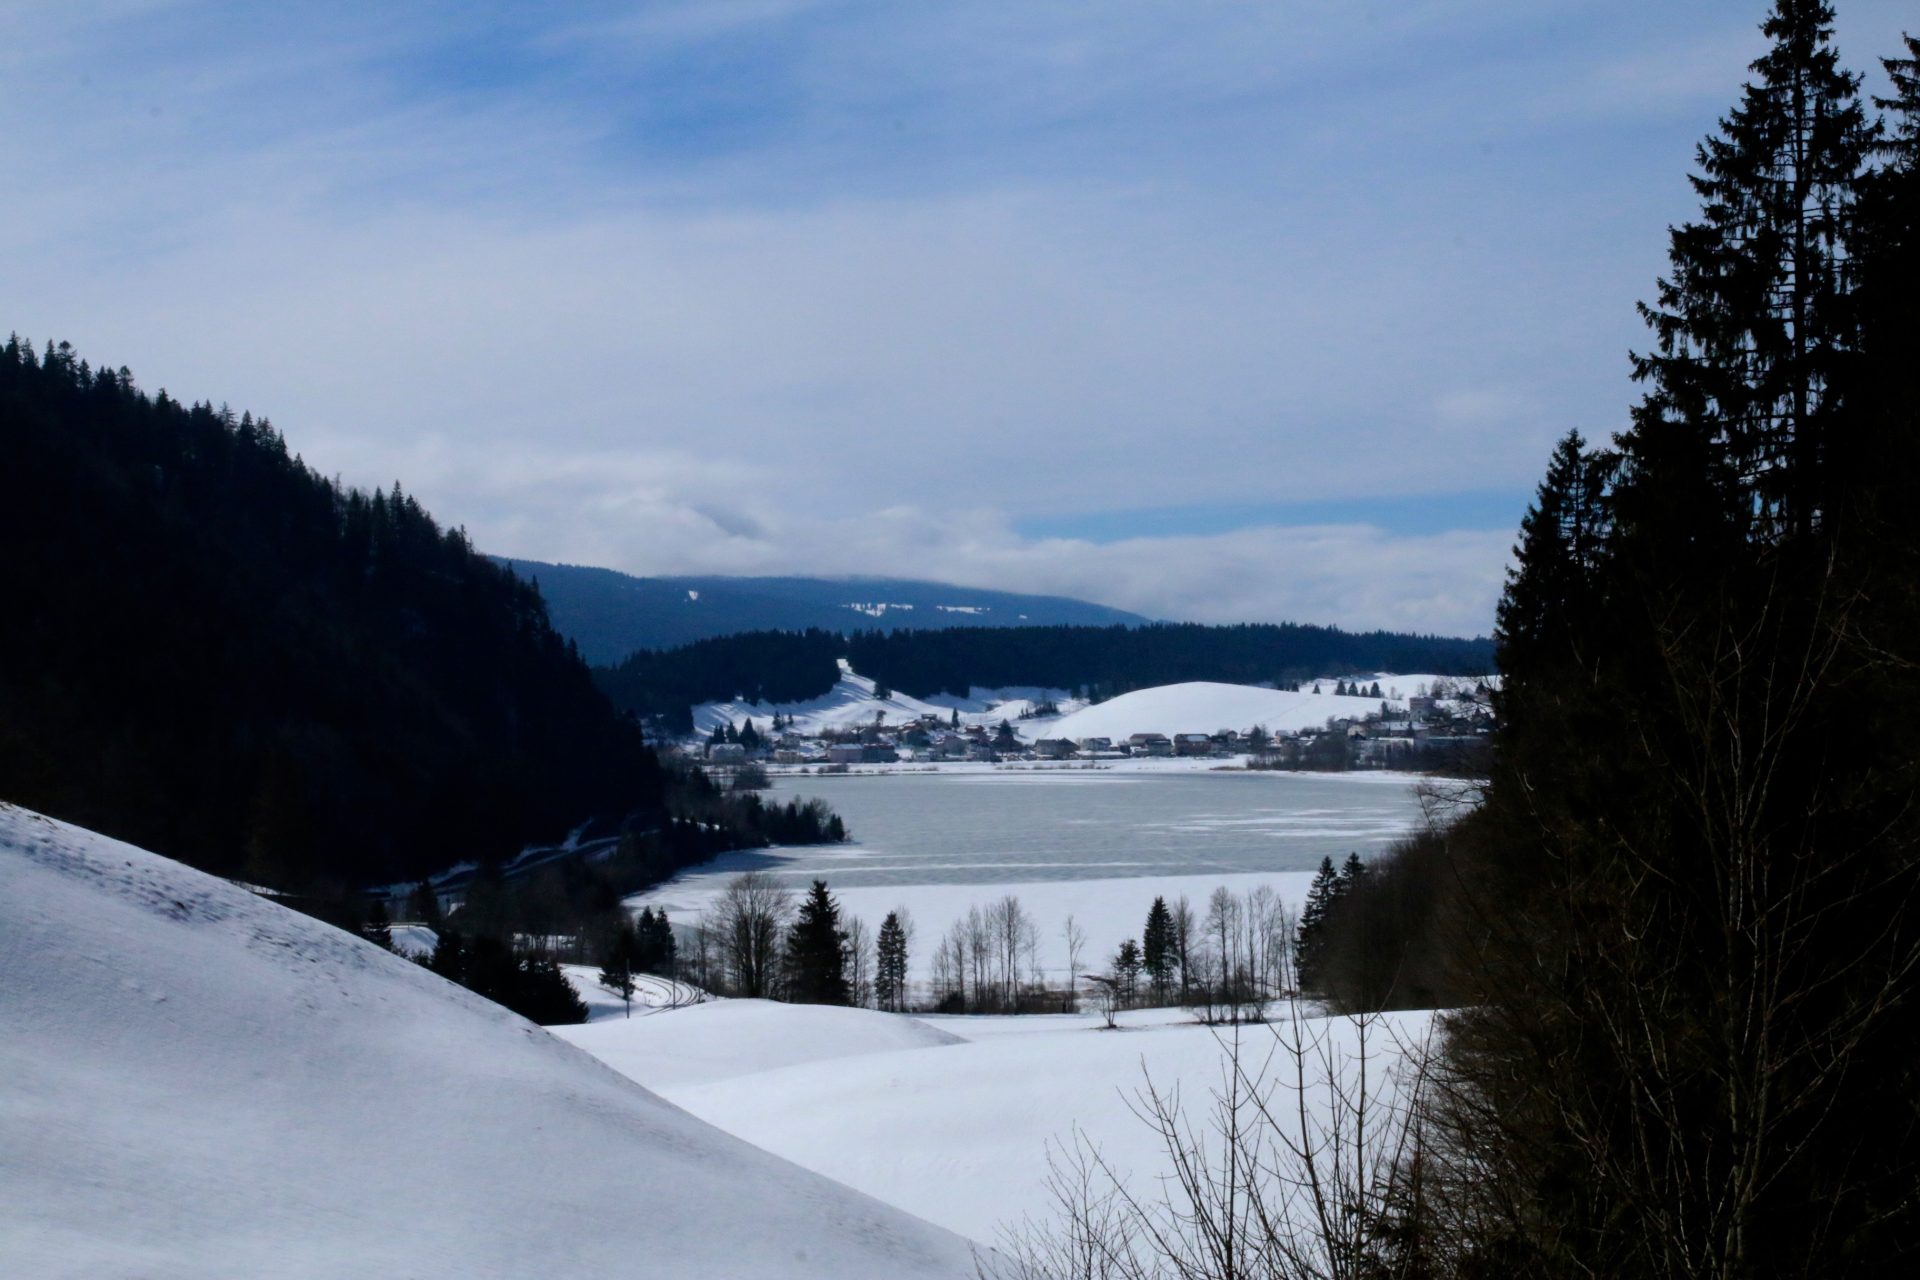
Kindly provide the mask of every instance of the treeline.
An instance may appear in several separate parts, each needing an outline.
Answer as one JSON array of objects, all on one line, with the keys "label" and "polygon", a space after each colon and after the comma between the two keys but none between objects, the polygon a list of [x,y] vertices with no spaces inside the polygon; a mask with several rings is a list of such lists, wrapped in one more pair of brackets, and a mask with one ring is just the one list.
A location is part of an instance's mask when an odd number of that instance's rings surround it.
[{"label": "treeline", "polygon": [[[599,857],[560,859],[518,876],[505,876],[497,865],[483,865],[465,889],[460,907],[443,917],[433,886],[423,881],[409,897],[404,915],[435,930],[439,940],[429,968],[543,1025],[584,1020],[586,1012],[558,967],[561,962],[600,965],[609,988],[631,999],[631,978],[650,972],[672,977],[678,969],[677,944],[665,912],[646,909],[636,918],[622,900],[680,870],[730,852],[774,844],[838,843],[847,837],[842,821],[817,799],[779,804],[720,792],[700,773],[688,777],[675,802],[686,814],[669,815],[650,827],[629,826],[611,852]],[[377,900],[362,930],[377,937],[387,929],[389,914]]]},{"label": "treeline", "polygon": [[709,640],[666,651],[639,651],[614,667],[597,669],[596,678],[617,706],[682,733],[691,731],[691,706],[712,701],[799,702],[826,694],[838,679],[837,659],[843,657],[880,686],[921,698],[943,693],[966,696],[971,689],[1028,686],[1059,688],[1103,699],[1144,687],[1194,680],[1266,684],[1387,669],[1478,676],[1493,670],[1492,641],[1380,632],[1350,633],[1333,628],[1292,624],[1153,624],[1144,626],[1063,626],[855,632],[758,632]]},{"label": "treeline", "polygon": [[1410,842],[1330,905],[1320,931],[1324,985],[1347,1008],[1454,1005],[1419,1109],[1405,1198],[1368,1229],[1382,1257],[1420,1256],[1425,1275],[1901,1275],[1920,1257],[1920,1118],[1912,1053],[1920,1038],[1920,759],[1908,730],[1920,712],[1920,541],[1908,491],[1920,457],[1920,41],[1887,67],[1896,91],[1876,125],[1832,50],[1827,5],[1778,0],[1747,91],[1699,155],[1702,215],[1672,232],[1669,273],[1645,311],[1654,343],[1633,365],[1647,392],[1610,448],[1563,439],[1523,525],[1517,562],[1499,611],[1500,723],[1485,801],[1471,816]]},{"label": "treeline", "polygon": [[1164,623],[1135,627],[1051,627],[857,633],[848,639],[847,654],[856,670],[885,685],[920,697],[943,692],[964,697],[971,688],[1034,686],[1064,689],[1103,699],[1140,688],[1194,680],[1240,683],[1275,682],[1370,671],[1414,671],[1477,676],[1493,670],[1491,641],[1383,632],[1347,633],[1336,628],[1295,624],[1245,624],[1215,626],[1187,623]]},{"label": "treeline", "polygon": [[595,668],[594,679],[617,707],[679,735],[692,731],[691,708],[699,703],[735,700],[794,703],[819,697],[831,691],[839,677],[837,660],[847,655],[847,638],[836,632],[813,629],[800,632],[759,631],[703,640],[665,650],[638,650],[612,667]]},{"label": "treeline", "polygon": [[[1086,932],[1070,914],[1057,935],[1066,965],[1052,968],[1042,963],[1042,925],[1014,894],[970,906],[932,943],[924,985],[911,982],[911,959],[919,938],[904,906],[889,911],[876,930],[845,911],[820,879],[800,898],[769,873],[755,870],[733,878],[687,931],[685,945],[673,951],[678,974],[713,994],[951,1014],[1073,1013],[1089,995],[1111,1026],[1118,1012],[1135,1007],[1181,1006],[1207,1024],[1263,1022],[1276,1002],[1299,993],[1298,977],[1324,950],[1306,951],[1315,936],[1269,885],[1241,894],[1218,887],[1198,909],[1187,897],[1152,899],[1138,938],[1125,938],[1111,955],[1089,955]],[[1341,893],[1366,872],[1355,855],[1336,879],[1316,884],[1310,911],[1316,923],[1326,912],[1312,906],[1336,886]],[[625,961],[616,942],[618,920],[601,938],[603,969],[616,978]]]}]

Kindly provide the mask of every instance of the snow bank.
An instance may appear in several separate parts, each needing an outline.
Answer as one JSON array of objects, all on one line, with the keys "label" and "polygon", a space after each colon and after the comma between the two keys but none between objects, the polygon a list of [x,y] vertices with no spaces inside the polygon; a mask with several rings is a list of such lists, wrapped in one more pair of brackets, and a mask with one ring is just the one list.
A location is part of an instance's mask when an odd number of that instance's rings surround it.
[{"label": "snow bank", "polygon": [[1245,685],[1210,682],[1189,682],[1138,690],[1080,710],[1047,724],[1044,736],[1062,738],[1107,737],[1119,743],[1134,733],[1159,733],[1169,737],[1181,733],[1211,733],[1229,729],[1244,732],[1257,725],[1270,732],[1293,731],[1322,726],[1330,716],[1360,717],[1380,710],[1380,700],[1303,692],[1297,693]]},{"label": "snow bank", "polygon": [[177,1277],[335,1276],[369,1267],[413,1277],[583,1275],[876,1277],[971,1275],[969,1248],[956,1237],[724,1135],[525,1021],[366,943],[163,858],[6,805],[0,812],[0,1176],[0,1274]]}]

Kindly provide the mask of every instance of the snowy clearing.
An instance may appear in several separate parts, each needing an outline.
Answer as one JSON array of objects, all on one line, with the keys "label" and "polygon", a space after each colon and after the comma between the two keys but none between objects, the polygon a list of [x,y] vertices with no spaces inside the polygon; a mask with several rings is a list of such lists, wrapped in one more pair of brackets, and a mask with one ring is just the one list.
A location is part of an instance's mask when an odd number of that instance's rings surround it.
[{"label": "snowy clearing", "polygon": [[[1027,1216],[1046,1218],[1049,1151],[1083,1134],[1140,1188],[1168,1169],[1156,1135],[1133,1113],[1143,1084],[1180,1087],[1193,1118],[1204,1121],[1210,1090],[1219,1086],[1232,1031],[1199,1026],[1177,1009],[1122,1014],[1123,1030],[1103,1031],[1096,1016],[914,1017],[749,1001],[723,1001],[645,1019],[558,1029],[558,1033],[705,1119],[780,1155],[987,1245]],[[1431,1014],[1390,1015],[1374,1027],[1377,1072],[1399,1059],[1398,1046],[1421,1044],[1431,1026]],[[1309,1018],[1300,1027],[1308,1037],[1323,1036],[1348,1070],[1358,1040],[1353,1020]],[[1247,1062],[1263,1061],[1292,1027],[1243,1027]],[[783,1046],[790,1040],[818,1043],[839,1037],[841,1053],[797,1062]],[[1308,1110],[1321,1117],[1330,1105],[1321,1090],[1307,1089]],[[1272,1072],[1283,1110],[1296,1095]],[[921,1042],[919,1028],[949,1042]]]},{"label": "snowy clearing", "polygon": [[364,942],[180,864],[8,805],[0,809],[0,1247],[0,1273],[25,1276],[330,1277],[368,1268],[415,1277],[647,1274],[651,1276],[970,1276],[971,1249],[957,1237],[725,1135],[514,1015]]}]

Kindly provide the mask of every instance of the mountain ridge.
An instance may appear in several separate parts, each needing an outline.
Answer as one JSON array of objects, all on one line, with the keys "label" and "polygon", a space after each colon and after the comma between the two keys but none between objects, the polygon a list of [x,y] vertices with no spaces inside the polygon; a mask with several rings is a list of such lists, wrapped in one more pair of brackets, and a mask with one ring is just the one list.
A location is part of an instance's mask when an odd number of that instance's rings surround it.
[{"label": "mountain ridge", "polygon": [[1152,620],[1143,615],[1070,597],[1019,593],[886,575],[634,575],[603,567],[555,563],[495,555],[489,558],[538,585],[554,627],[574,641],[588,662],[599,667],[616,663],[638,650],[668,648],[751,631],[931,630],[958,627],[1143,624]]}]

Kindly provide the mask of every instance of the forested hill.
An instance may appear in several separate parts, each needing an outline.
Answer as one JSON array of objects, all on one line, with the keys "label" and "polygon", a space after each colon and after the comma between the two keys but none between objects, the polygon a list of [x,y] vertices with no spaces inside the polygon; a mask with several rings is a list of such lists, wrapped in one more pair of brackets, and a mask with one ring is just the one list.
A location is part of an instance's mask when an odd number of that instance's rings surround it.
[{"label": "forested hill", "polygon": [[607,569],[500,558],[521,577],[537,581],[555,627],[577,644],[589,663],[615,664],[637,650],[670,648],[711,638],[753,631],[845,631],[857,626],[883,630],[1040,625],[1105,625],[1148,621],[1139,615],[1076,599],[986,590],[928,581],[875,577],[637,577]]},{"label": "forested hill", "polygon": [[639,652],[595,675],[615,703],[640,715],[661,717],[675,730],[690,727],[689,708],[696,703],[740,698],[793,703],[822,695],[834,685],[840,656],[882,685],[920,698],[943,692],[964,696],[973,687],[1043,686],[1107,697],[1144,687],[1191,680],[1255,683],[1358,672],[1399,671],[1476,675],[1493,671],[1492,642],[1486,638],[1464,639],[1382,632],[1348,633],[1334,628],[1291,624],[1152,624],[1147,626],[971,628],[920,631],[762,632],[708,640],[668,650]]},{"label": "forested hill", "polygon": [[462,531],[444,530],[400,488],[369,494],[336,486],[302,463],[266,421],[138,392],[126,370],[92,369],[63,344],[41,358],[16,338],[0,358],[0,796],[209,869],[287,885],[410,877],[460,859],[511,853],[530,840],[556,839],[587,817],[659,808],[665,779],[635,726],[608,705],[570,644],[550,627],[538,592],[472,549]]}]

